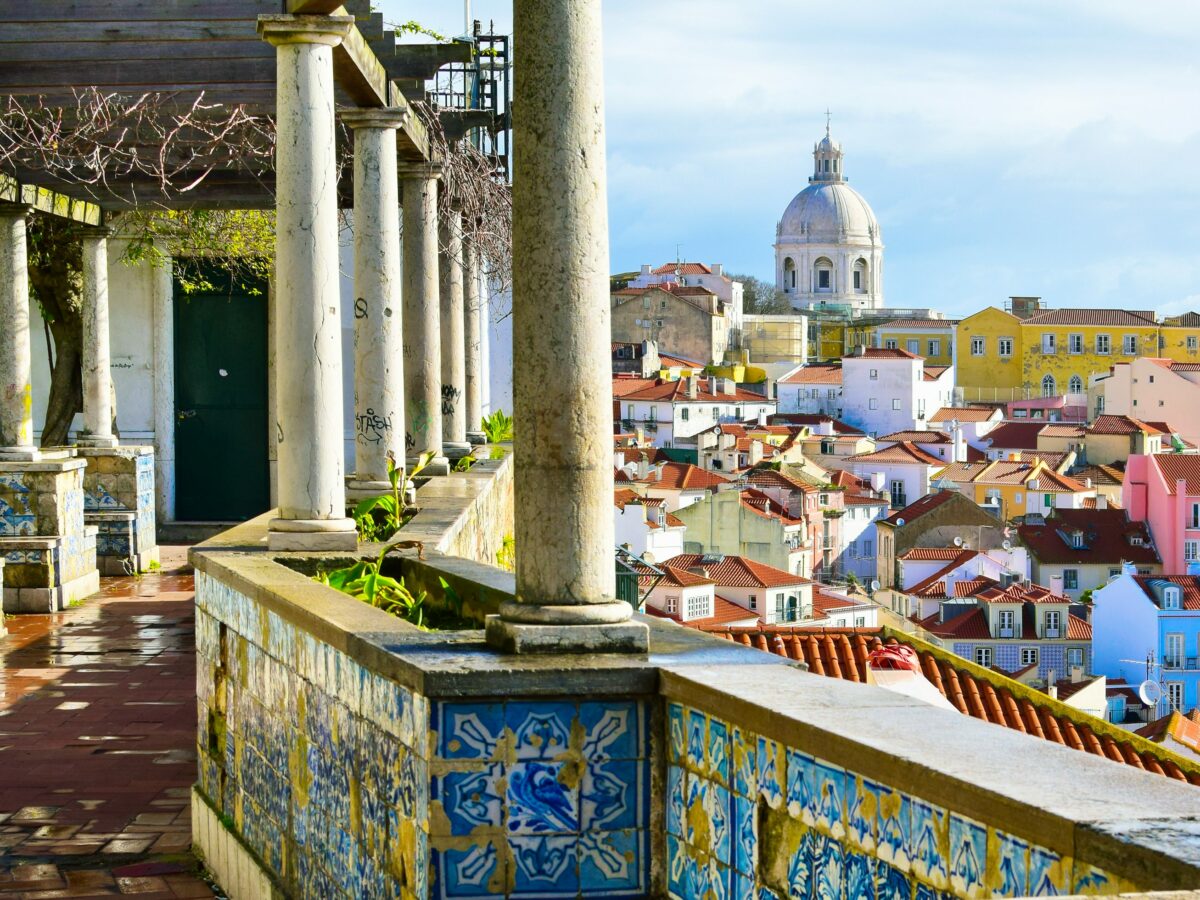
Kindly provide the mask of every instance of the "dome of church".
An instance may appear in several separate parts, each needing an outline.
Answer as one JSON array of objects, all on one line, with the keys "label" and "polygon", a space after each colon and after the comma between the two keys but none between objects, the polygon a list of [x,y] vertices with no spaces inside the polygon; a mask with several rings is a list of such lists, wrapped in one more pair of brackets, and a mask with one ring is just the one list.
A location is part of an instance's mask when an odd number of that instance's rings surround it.
[{"label": "dome of church", "polygon": [[877,242],[880,238],[879,224],[870,206],[860,194],[843,181],[812,183],[793,199],[784,213],[779,224],[780,239],[792,239],[799,242],[840,243],[850,241]]}]

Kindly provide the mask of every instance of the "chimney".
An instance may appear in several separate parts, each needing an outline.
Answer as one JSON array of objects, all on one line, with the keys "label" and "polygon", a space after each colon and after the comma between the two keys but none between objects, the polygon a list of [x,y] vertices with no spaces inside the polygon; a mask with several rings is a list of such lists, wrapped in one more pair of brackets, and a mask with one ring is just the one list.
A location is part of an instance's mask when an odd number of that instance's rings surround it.
[{"label": "chimney", "polygon": [[736,394],[736,382],[730,378],[722,379],[722,388],[724,393],[731,396]]},{"label": "chimney", "polygon": [[723,264],[715,263],[710,266],[710,267],[714,275],[719,276],[723,276]]},{"label": "chimney", "polygon": [[1062,596],[1064,588],[1063,586],[1064,582],[1063,575],[1059,574],[1057,575],[1051,575],[1049,579],[1049,583],[1048,587],[1051,593]]},{"label": "chimney", "polygon": [[649,264],[643,264],[641,267],[641,275],[648,275],[652,274],[652,266]]},{"label": "chimney", "polygon": [[642,453],[639,457],[637,464],[637,480],[642,480],[646,479],[649,473],[649,469],[648,454]]},{"label": "chimney", "polygon": [[755,440],[751,440],[749,448],[749,465],[753,467],[762,461],[763,457],[763,445],[761,441]]},{"label": "chimney", "polygon": [[663,472],[665,466],[665,462],[658,462],[655,466],[654,481],[661,481]]},{"label": "chimney", "polygon": [[686,391],[689,399],[696,399],[698,395],[699,385],[699,377],[693,374],[688,376],[686,382]]},{"label": "chimney", "polygon": [[767,411],[764,409],[760,409],[758,415],[757,419],[757,423],[759,427],[765,427],[767,424]]},{"label": "chimney", "polygon": [[866,357],[866,349],[863,345],[859,345],[853,348],[852,355],[856,357]]},{"label": "chimney", "polygon": [[1108,498],[1102,494],[1098,494],[1096,498],[1096,510],[1104,510],[1108,509]]},{"label": "chimney", "polygon": [[1137,569],[1136,564],[1127,562],[1122,562],[1122,574],[1133,576],[1137,576]]},{"label": "chimney", "polygon": [[1084,670],[1082,666],[1072,666],[1070,669],[1070,683],[1077,684],[1084,680]]},{"label": "chimney", "polygon": [[1051,682],[1048,677],[1047,694],[1051,699],[1057,700],[1058,696],[1058,689],[1056,684]]},{"label": "chimney", "polygon": [[1087,476],[1084,480],[1085,487],[1089,489],[1093,488],[1093,482],[1091,478]]}]

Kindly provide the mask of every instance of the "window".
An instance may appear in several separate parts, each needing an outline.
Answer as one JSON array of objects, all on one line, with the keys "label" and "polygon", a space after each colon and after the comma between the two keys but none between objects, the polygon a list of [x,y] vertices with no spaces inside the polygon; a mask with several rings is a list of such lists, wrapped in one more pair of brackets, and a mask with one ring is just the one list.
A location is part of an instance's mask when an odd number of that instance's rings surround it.
[{"label": "window", "polygon": [[711,613],[707,595],[703,594],[696,594],[688,598],[687,605],[687,619],[695,619],[708,617]]},{"label": "window", "polygon": [[1181,593],[1179,588],[1174,586],[1167,586],[1163,592],[1163,608],[1169,610],[1178,610],[1181,606]]},{"label": "window", "polygon": [[907,348],[908,352],[918,356],[920,348],[919,340],[907,340]]},{"label": "window", "polygon": [[830,291],[832,288],[832,262],[826,258],[820,258],[815,265],[816,287],[818,291]]},{"label": "window", "polygon": [[1021,648],[1020,655],[1020,662],[1022,666],[1036,665],[1038,661],[1038,648]]},{"label": "window", "polygon": [[753,610],[757,610],[757,600],[756,595],[752,594],[748,597],[749,601],[749,609]]},{"label": "window", "polygon": [[999,638],[1010,638],[1015,636],[1014,626],[1015,618],[1015,612],[1012,610],[1001,610],[998,615]]},{"label": "window", "polygon": [[893,350],[898,349],[898,343],[897,339],[885,339],[885,349]]},{"label": "window", "polygon": [[988,647],[977,647],[975,651],[975,660],[976,664],[985,667],[991,667],[993,656],[992,648]]},{"label": "window", "polygon": [[1125,355],[1137,355],[1137,335],[1125,335],[1123,341],[1123,349]]},{"label": "window", "polygon": [[1168,633],[1164,637],[1163,666],[1167,668],[1182,668],[1183,663],[1184,635],[1180,633]]},{"label": "window", "polygon": [[847,549],[847,553],[850,558],[858,558],[858,545],[857,541],[850,541]]},{"label": "window", "polygon": [[1053,494],[1044,494],[1043,499],[1043,504],[1044,508],[1048,509],[1053,508]]},{"label": "window", "polygon": [[1195,529],[1200,528],[1200,503],[1192,503],[1190,506],[1190,513],[1189,528]]},{"label": "window", "polygon": [[1200,347],[1200,339],[1196,336],[1188,336],[1186,339],[1186,350],[1195,352]]},{"label": "window", "polygon": [[864,540],[862,543],[862,554],[864,558],[872,558],[874,555],[873,541],[869,540]]},{"label": "window", "polygon": [[668,596],[666,600],[666,612],[670,614],[676,613],[678,608],[678,598],[674,596]]},{"label": "window", "polygon": [[863,289],[862,278],[863,272],[856,268],[853,274],[853,286],[856,291],[860,291]]},{"label": "window", "polygon": [[633,420],[635,416],[635,408],[633,404],[628,404],[627,409],[627,419]]},{"label": "window", "polygon": [[974,356],[983,356],[986,352],[986,339],[981,337],[974,337],[971,341],[971,354]]},{"label": "window", "polygon": [[1045,632],[1044,636],[1051,638],[1060,636],[1060,631],[1061,613],[1057,611],[1047,611],[1045,614]]},{"label": "window", "polygon": [[1068,340],[1068,349],[1071,354],[1083,354],[1083,334],[1074,333],[1069,335]]},{"label": "window", "polygon": [[1200,561],[1200,541],[1190,540],[1184,541],[1184,558],[1185,562],[1191,562]]},{"label": "window", "polygon": [[661,319],[657,319],[656,322],[657,327],[662,327],[663,325],[663,320]]},{"label": "window", "polygon": [[874,410],[878,408],[878,402],[877,398],[871,397],[873,398],[869,398],[869,409]]},{"label": "window", "polygon": [[796,269],[794,260],[790,257],[785,259],[784,264],[783,273],[785,291],[795,290],[796,284]]},{"label": "window", "polygon": [[897,411],[901,409],[901,401],[897,398],[892,399],[892,409]]},{"label": "window", "polygon": [[1125,696],[1117,695],[1108,698],[1107,705],[1108,721],[1119,724],[1124,722],[1125,716]]},{"label": "window", "polygon": [[649,296],[645,296],[643,299],[643,307],[646,309],[650,309],[651,305],[651,300]]},{"label": "window", "polygon": [[1055,379],[1051,374],[1046,374],[1042,380],[1042,396],[1048,398],[1057,396],[1057,391]]},{"label": "window", "polygon": [[890,485],[890,493],[893,507],[902,507],[907,506],[905,486],[903,481],[893,480]]},{"label": "window", "polygon": [[869,376],[870,380],[878,380],[878,369],[870,369]]},{"label": "window", "polygon": [[931,339],[927,341],[927,355],[931,357],[940,356],[941,351],[940,348],[940,339]]},{"label": "window", "polygon": [[861,617],[855,617],[855,627],[865,627],[866,623],[865,616]]},{"label": "window", "polygon": [[685,422],[689,421],[689,412],[690,412],[688,407],[681,407],[681,419]]},{"label": "window", "polygon": [[1078,590],[1078,570],[1074,569],[1063,569],[1064,587],[1065,590]]},{"label": "window", "polygon": [[1077,375],[1072,375],[1069,381],[1068,392],[1075,394],[1082,393],[1083,389],[1083,385],[1081,377]]},{"label": "window", "polygon": [[1052,333],[1046,333],[1042,335],[1042,352],[1045,354],[1054,354],[1056,351],[1056,336]]},{"label": "window", "polygon": [[1002,337],[998,339],[998,349],[1000,357],[1011,357],[1013,354],[1013,339],[1010,337]]},{"label": "window", "polygon": [[1103,334],[1096,335],[1095,343],[1096,353],[1108,355],[1111,351],[1111,339],[1109,335]]},{"label": "window", "polygon": [[1171,710],[1178,710],[1182,708],[1184,703],[1184,684],[1181,682],[1169,682],[1166,684],[1167,694],[1167,701]]},{"label": "window", "polygon": [[665,300],[661,301],[660,308],[664,310],[668,308],[668,301],[664,299]]}]

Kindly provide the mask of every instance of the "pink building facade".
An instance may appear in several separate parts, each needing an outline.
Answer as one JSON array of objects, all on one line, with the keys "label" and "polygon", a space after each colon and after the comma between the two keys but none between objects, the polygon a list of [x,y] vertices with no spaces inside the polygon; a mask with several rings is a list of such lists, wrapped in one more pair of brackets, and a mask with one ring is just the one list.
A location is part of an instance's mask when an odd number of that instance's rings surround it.
[{"label": "pink building facade", "polygon": [[1200,455],[1165,454],[1160,455],[1131,455],[1128,460],[1122,492],[1122,502],[1131,519],[1146,523],[1162,561],[1164,575],[1187,575],[1189,563],[1200,562]]}]

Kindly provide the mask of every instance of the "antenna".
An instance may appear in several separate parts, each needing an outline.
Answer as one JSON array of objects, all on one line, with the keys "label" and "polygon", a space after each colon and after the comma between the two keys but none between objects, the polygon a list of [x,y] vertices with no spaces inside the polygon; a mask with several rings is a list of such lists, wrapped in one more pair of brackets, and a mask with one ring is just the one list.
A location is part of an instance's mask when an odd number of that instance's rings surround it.
[{"label": "antenna", "polygon": [[472,25],[471,0],[464,0],[464,34],[469,36],[472,32],[471,25]]}]

